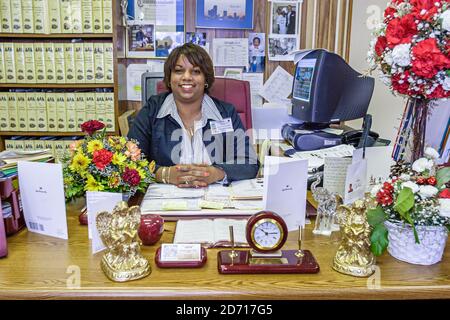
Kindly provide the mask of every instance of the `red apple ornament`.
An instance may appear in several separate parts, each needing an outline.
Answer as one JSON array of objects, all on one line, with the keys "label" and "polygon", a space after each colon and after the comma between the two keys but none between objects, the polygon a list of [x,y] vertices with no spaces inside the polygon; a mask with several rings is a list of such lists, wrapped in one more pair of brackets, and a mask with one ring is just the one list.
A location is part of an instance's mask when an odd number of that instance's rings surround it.
[{"label": "red apple ornament", "polygon": [[140,226],[138,230],[138,234],[141,240],[144,245],[152,245],[158,242],[160,239],[164,230],[164,221],[162,217],[158,215],[153,214],[141,215],[141,221]]}]

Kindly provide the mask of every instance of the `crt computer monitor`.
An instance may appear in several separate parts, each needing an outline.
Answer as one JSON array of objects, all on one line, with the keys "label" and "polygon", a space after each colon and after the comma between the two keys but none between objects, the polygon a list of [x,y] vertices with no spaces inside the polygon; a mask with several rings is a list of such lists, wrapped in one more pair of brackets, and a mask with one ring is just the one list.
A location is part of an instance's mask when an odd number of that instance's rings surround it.
[{"label": "crt computer monitor", "polygon": [[294,78],[292,94],[292,116],[304,122],[304,125],[310,125],[312,128],[317,127],[326,127],[328,124],[333,123],[361,118],[365,116],[370,102],[374,87],[374,79],[371,77],[363,76],[359,73],[351,68],[340,56],[322,49],[312,51],[297,63]]},{"label": "crt computer monitor", "polygon": [[146,105],[145,104],[150,97],[157,94],[157,83],[163,80],[164,78],[164,73],[162,72],[146,72],[142,74],[141,81],[141,89],[142,101],[142,105]]}]

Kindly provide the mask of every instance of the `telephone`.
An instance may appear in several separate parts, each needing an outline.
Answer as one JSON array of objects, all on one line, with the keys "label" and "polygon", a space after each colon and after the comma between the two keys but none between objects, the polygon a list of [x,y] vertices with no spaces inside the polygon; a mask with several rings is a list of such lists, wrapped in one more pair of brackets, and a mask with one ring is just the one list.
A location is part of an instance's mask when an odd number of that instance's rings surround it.
[{"label": "telephone", "polygon": [[[352,146],[358,147],[360,143],[361,138],[363,134],[363,130],[352,130],[346,132],[342,134],[342,143],[345,144],[354,145]],[[369,147],[373,146],[376,141],[379,137],[379,134],[373,131],[369,131],[365,146]],[[361,146],[362,148],[362,142],[361,144],[360,148]]]}]

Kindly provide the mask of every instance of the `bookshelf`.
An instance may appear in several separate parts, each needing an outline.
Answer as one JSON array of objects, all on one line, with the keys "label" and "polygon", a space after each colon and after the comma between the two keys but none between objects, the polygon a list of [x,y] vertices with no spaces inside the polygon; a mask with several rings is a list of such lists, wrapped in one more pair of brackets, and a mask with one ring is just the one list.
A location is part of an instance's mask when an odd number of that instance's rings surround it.
[{"label": "bookshelf", "polygon": [[[117,38],[117,30],[120,26],[120,1],[103,0],[85,1],[67,0],[70,4],[81,3],[83,7],[91,2],[93,6],[100,4],[111,6],[112,20],[110,24],[111,33],[100,32],[94,33],[95,20],[92,20],[92,32],[62,33],[20,33],[4,32],[0,25],[0,45],[4,43],[32,43],[39,47],[40,43],[47,44],[73,44],[75,55],[75,44],[82,43],[94,44],[99,43],[104,44],[103,50],[108,43],[108,52],[112,52],[112,72],[111,77],[104,81],[92,80],[88,84],[87,77],[77,83],[64,79],[62,84],[55,81],[42,80],[37,83],[28,83],[18,82],[6,83],[6,79],[0,82],[0,94],[13,91],[17,92],[30,91],[40,94],[40,92],[50,93],[63,93],[67,96],[73,93],[82,95],[101,91],[108,95],[110,104],[105,103],[110,109],[102,111],[103,119],[97,117],[109,126],[108,134],[119,135],[118,117],[126,108],[119,104],[118,85],[118,73],[117,66],[118,62],[117,47],[117,40],[123,41]],[[45,137],[52,139],[67,138],[84,136],[79,127],[79,122],[73,121],[77,126],[69,128],[66,122],[66,130],[51,130],[39,131],[30,127],[26,131],[18,127],[14,130],[10,127],[0,127],[0,151],[5,149],[5,141],[18,136],[28,139],[39,139]],[[87,104],[86,107],[86,116],[84,120],[96,119],[92,117],[87,118]],[[39,0],[45,2],[54,4],[53,0]],[[108,77],[104,66],[104,80]],[[76,109],[80,104],[77,99],[75,105]],[[25,0],[22,4],[22,10],[25,3],[30,2]],[[68,119],[70,111],[65,111]],[[0,0],[0,6],[6,1]],[[101,107],[97,106],[95,110],[99,111]],[[77,13],[72,10],[72,17]],[[106,16],[102,10],[103,18]],[[94,78],[98,75],[94,72]],[[66,108],[69,106],[66,101]],[[105,122],[107,116],[109,120]],[[74,76],[76,71],[74,67]],[[111,111],[112,102],[113,106]]]}]

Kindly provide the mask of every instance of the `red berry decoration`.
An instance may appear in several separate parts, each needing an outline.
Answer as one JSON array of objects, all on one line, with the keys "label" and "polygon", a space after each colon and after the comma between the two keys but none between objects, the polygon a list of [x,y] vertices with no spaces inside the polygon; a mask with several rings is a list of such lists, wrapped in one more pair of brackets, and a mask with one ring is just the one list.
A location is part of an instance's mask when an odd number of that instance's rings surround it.
[{"label": "red berry decoration", "polygon": [[430,176],[427,180],[427,183],[432,186],[435,186],[437,182],[436,178],[433,176],[431,178]]},{"label": "red berry decoration", "polygon": [[393,185],[387,182],[384,182],[383,185],[383,189],[390,193],[393,192],[394,188]]},{"label": "red berry decoration", "polygon": [[421,185],[425,184],[426,180],[424,177],[419,177],[416,179],[416,183],[420,185]]}]

